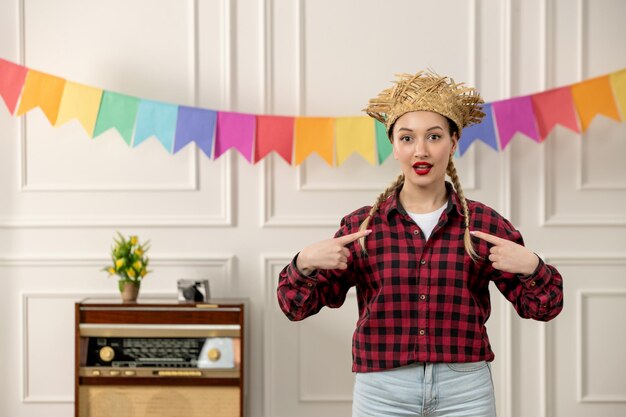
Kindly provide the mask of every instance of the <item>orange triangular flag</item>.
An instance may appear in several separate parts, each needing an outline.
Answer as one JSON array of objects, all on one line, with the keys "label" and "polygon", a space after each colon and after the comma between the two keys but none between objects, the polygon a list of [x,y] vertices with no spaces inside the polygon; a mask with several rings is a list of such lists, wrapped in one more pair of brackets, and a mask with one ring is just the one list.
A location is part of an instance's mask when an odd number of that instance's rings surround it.
[{"label": "orange triangular flag", "polygon": [[626,120],[626,69],[623,70],[610,75],[610,80],[617,103],[618,102],[621,112],[622,120]]},{"label": "orange triangular flag", "polygon": [[619,114],[612,92],[608,75],[591,79],[575,84],[571,86],[573,99],[580,119],[583,133],[588,128],[591,122],[596,115],[601,114],[612,118],[617,121],[621,120]]},{"label": "orange triangular flag", "polygon": [[333,148],[334,122],[334,118],[308,117],[296,117],[295,122],[295,165],[300,165],[311,153],[316,152],[331,166],[333,165]]},{"label": "orange triangular flag", "polygon": [[58,115],[59,106],[64,89],[66,80],[37,71],[33,70],[29,70],[25,82],[19,106],[16,115],[21,115],[36,107],[40,107],[52,125],[56,123]]}]

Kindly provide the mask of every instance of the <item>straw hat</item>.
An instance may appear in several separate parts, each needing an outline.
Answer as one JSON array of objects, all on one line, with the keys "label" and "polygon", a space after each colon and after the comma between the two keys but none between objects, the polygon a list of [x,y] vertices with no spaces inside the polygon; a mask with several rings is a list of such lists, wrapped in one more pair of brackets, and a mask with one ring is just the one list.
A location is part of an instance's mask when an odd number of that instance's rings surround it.
[{"label": "straw hat", "polygon": [[386,126],[388,136],[391,140],[390,130],[397,119],[404,114],[411,111],[430,111],[438,113],[454,121],[459,130],[459,138],[463,128],[480,122],[484,116],[481,106],[484,102],[475,88],[464,87],[462,83],[457,84],[451,78],[438,75],[431,71],[420,71],[415,74],[396,74],[397,79],[394,86],[384,90],[375,98],[371,99],[368,106],[364,110],[370,116],[378,120]]}]

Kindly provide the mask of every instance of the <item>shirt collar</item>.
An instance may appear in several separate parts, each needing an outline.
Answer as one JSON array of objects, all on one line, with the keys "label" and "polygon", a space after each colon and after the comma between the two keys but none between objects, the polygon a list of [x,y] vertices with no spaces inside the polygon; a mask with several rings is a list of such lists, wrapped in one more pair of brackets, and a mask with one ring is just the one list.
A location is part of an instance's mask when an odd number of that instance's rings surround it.
[{"label": "shirt collar", "polygon": [[[406,211],[399,200],[399,189],[380,204],[379,211],[380,214],[388,219],[392,212],[396,211],[406,216]],[[452,185],[452,184],[446,181],[445,185],[448,193],[448,200],[447,207],[445,211],[448,215],[454,209],[460,216],[464,216],[462,207],[460,203],[459,198]]]}]

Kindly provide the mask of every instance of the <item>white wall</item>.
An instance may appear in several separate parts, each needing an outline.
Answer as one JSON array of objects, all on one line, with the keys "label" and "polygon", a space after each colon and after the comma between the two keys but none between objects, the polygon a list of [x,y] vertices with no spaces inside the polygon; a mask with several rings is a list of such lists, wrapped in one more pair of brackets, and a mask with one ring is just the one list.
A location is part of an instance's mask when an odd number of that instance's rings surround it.
[{"label": "white wall", "polygon": [[[357,156],[335,169],[314,157],[297,169],[272,156],[254,167],[237,154],[210,161],[190,147],[171,157],[154,138],[131,150],[113,131],[91,141],[75,121],[53,129],[39,110],[15,119],[0,105],[0,298],[2,375],[0,379],[0,416],[70,416],[73,412],[73,302],[87,295],[115,294],[116,284],[101,272],[115,230],[151,239],[154,273],[143,283],[142,294],[173,293],[178,277],[210,277],[213,295],[249,297],[248,417],[349,416],[351,396],[350,341],[357,311],[354,294],[340,310],[327,310],[301,323],[289,323],[278,309],[274,296],[278,272],[302,246],[332,235],[342,214],[372,201],[399,171],[391,158],[382,167],[371,167]],[[478,87],[487,101],[533,93],[626,68],[625,2],[618,0],[449,0],[439,1],[315,0],[107,0],[0,0],[0,56],[77,82],[150,99],[209,108],[266,114],[339,116],[359,114],[369,98],[388,85],[394,73],[429,67]],[[521,320],[495,291],[489,329],[497,359],[494,366],[499,416],[621,416],[626,414],[626,331],[621,319],[626,311],[626,250],[624,205],[626,201],[626,126],[600,117],[583,136],[558,128],[542,146],[518,135],[504,153],[496,153],[479,143],[457,162],[468,197],[490,204],[521,228],[527,244],[559,268],[565,279],[565,311],[548,325]]]}]

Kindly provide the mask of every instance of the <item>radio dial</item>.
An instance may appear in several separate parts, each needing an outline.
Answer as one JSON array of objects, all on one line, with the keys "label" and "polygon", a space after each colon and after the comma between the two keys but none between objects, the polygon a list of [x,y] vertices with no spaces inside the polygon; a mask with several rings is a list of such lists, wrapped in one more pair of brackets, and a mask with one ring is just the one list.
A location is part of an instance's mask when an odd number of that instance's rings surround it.
[{"label": "radio dial", "polygon": [[219,349],[217,348],[213,348],[208,351],[208,357],[210,361],[214,362],[219,360],[221,356],[221,353]]},{"label": "radio dial", "polygon": [[103,361],[108,362],[112,361],[115,355],[115,353],[114,349],[109,346],[105,346],[100,349],[99,354],[100,357]]}]

